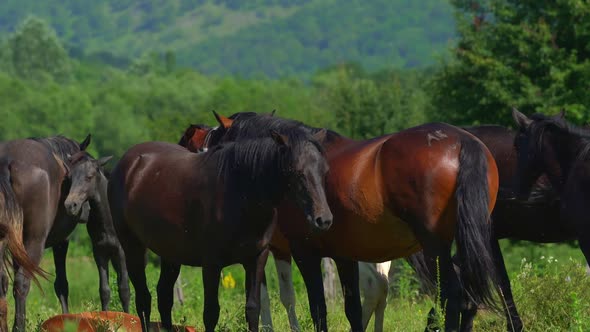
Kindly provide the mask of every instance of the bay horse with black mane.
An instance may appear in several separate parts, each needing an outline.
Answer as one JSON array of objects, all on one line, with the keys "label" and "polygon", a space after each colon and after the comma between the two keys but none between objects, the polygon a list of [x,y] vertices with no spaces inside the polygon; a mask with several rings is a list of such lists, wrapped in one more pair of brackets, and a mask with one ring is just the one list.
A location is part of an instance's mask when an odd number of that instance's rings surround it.
[{"label": "bay horse with black mane", "polygon": [[[482,142],[470,134],[456,127],[441,123],[431,123],[372,139],[356,141],[329,131],[324,144],[330,169],[326,181],[326,192],[335,220],[329,231],[314,235],[303,227],[304,218],[286,201],[279,209],[279,224],[281,232],[288,238],[293,255],[306,283],[312,317],[317,331],[327,331],[326,310],[320,264],[322,256],[332,257],[337,265],[345,299],[345,310],[353,331],[363,331],[357,261],[379,262],[409,256],[423,248],[431,271],[440,271],[441,300],[445,309],[445,330],[450,331],[459,330],[462,286],[473,302],[497,308],[493,289],[496,276],[492,256],[490,214],[494,207],[498,188],[498,171],[492,155]],[[238,122],[216,115],[220,127],[209,132],[209,147],[222,142],[262,136],[256,123],[260,117]],[[460,284],[451,259],[451,247],[456,239],[462,279]],[[282,123],[268,120],[276,131],[281,129]],[[252,123],[247,130],[236,124],[246,122]],[[306,127],[312,135],[319,129]]]},{"label": "bay horse with black mane", "polygon": [[170,328],[172,323],[173,286],[182,264],[202,267],[205,301],[203,316],[206,331],[213,331],[219,318],[218,286],[221,267],[241,262],[246,271],[246,289],[247,293],[246,314],[249,330],[258,331],[260,283],[264,277],[264,268],[268,253],[268,244],[276,224],[276,206],[287,196],[291,197],[314,229],[325,230],[331,226],[332,215],[324,193],[323,180],[328,168],[320,143],[326,132],[319,130],[314,136],[298,124],[279,131],[263,130],[267,134],[257,138],[225,143],[198,154],[192,153],[177,145],[160,142],[149,142],[136,145],[127,151],[112,172],[108,192],[114,224],[125,252],[130,278],[136,291],[136,308],[144,330],[150,318],[151,296],[147,287],[145,273],[145,255],[147,247],[162,258],[161,272],[158,284],[158,305],[163,327]]},{"label": "bay horse with black mane", "polygon": [[[492,214],[492,245],[494,261],[498,274],[498,283],[504,303],[504,309],[507,321],[507,331],[522,331],[524,327],[515,305],[508,275],[498,241],[505,238],[542,243],[553,243],[574,240],[577,234],[561,222],[560,203],[559,195],[553,188],[546,175],[543,174],[536,179],[532,186],[531,194],[524,200],[516,199],[516,194],[514,186],[517,175],[517,154],[514,144],[517,132],[505,127],[494,125],[481,125],[462,128],[478,138],[488,147],[496,162],[499,174],[499,191],[495,207]],[[462,324],[461,331],[471,331],[473,323],[478,307],[470,303],[466,298],[466,307],[462,314]],[[419,273],[426,286],[431,290],[435,290],[434,280],[429,280],[427,275],[421,270],[424,264],[422,255],[417,254],[410,257],[409,262]]]}]

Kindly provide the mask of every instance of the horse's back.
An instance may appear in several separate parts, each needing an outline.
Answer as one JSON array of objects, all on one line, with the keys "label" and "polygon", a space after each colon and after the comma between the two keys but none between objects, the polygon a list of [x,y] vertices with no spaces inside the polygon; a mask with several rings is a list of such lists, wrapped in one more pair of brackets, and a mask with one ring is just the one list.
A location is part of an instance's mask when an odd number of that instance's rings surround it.
[{"label": "horse's back", "polygon": [[[52,152],[42,144],[33,140],[24,139],[0,142],[0,160],[2,160],[2,167],[8,168],[8,173],[4,175],[9,177],[15,194],[25,213],[30,212],[32,213],[40,209],[52,207],[57,208],[56,204],[59,198],[64,172]],[[49,197],[51,202],[47,201]]]}]

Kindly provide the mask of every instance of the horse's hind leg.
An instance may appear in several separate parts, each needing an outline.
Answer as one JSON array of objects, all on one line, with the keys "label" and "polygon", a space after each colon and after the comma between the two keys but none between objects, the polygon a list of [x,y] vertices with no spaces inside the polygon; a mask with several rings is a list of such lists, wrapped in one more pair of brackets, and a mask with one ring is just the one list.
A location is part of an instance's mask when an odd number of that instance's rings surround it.
[{"label": "horse's hind leg", "polygon": [[[522,321],[516,308],[512,293],[510,282],[501,251],[498,240],[493,238],[491,241],[491,246],[493,258],[499,280],[499,287],[501,292],[500,296],[503,304],[505,313],[507,320],[507,330],[510,331],[519,332],[523,330],[524,326]],[[477,308],[474,308],[475,313],[473,315],[477,312]]]},{"label": "horse's hind leg", "polygon": [[174,285],[180,272],[180,265],[171,263],[163,258],[161,259],[160,276],[157,287],[157,294],[158,308],[160,315],[163,328],[172,330],[172,313],[171,315],[174,299]]},{"label": "horse's hind leg", "polygon": [[54,285],[54,289],[59,300],[62,308],[62,313],[68,313],[69,311],[68,305],[69,287],[67,279],[66,268],[66,258],[69,244],[69,240],[65,240],[53,246],[54,263],[56,271],[56,275]]},{"label": "horse's hind leg", "polygon": [[275,263],[278,276],[280,295],[280,299],[287,312],[291,331],[296,332],[301,331],[296,314],[296,301],[292,278],[291,257],[290,255],[287,257],[281,257],[279,258],[275,257]]},{"label": "horse's hind leg", "polygon": [[262,330],[265,331],[270,332],[274,331],[272,320],[271,310],[270,305],[270,298],[269,298],[267,282],[266,277],[262,281],[260,291],[260,311]]},{"label": "horse's hind leg", "polygon": [[[13,293],[16,305],[15,312],[15,319],[13,329],[13,331],[25,331],[26,321],[26,299],[30,290],[30,278],[26,277],[22,268],[15,263],[14,265],[15,273]],[[36,239],[39,241],[25,241],[25,247],[28,255],[34,264],[38,265],[40,262],[44,248],[44,239],[42,240]]]},{"label": "horse's hind leg", "polygon": [[[448,244],[442,244],[433,247],[431,243],[429,247],[425,246],[424,253],[426,261],[429,266],[429,271],[434,271],[433,280],[439,280],[441,285],[437,285],[440,292],[440,308],[443,312],[445,317],[445,331],[450,332],[459,330],[459,321],[461,297],[462,293],[458,277],[455,271],[451,257],[451,246]],[[430,331],[433,326],[427,326],[426,331]],[[436,273],[440,273],[439,278],[437,279]]]},{"label": "horse's hind leg", "polygon": [[351,326],[352,332],[363,331],[362,313],[362,309],[360,297],[359,276],[359,271],[358,262],[346,259],[335,259],[342,289],[344,297],[345,307],[345,312]]},{"label": "horse's hind leg", "polygon": [[151,310],[151,296],[147,284],[145,272],[145,268],[147,261],[147,253],[146,248],[128,229],[121,227],[118,231],[119,239],[125,253],[126,262],[130,279],[135,289],[136,311],[141,321],[143,331],[147,332],[150,320]]}]

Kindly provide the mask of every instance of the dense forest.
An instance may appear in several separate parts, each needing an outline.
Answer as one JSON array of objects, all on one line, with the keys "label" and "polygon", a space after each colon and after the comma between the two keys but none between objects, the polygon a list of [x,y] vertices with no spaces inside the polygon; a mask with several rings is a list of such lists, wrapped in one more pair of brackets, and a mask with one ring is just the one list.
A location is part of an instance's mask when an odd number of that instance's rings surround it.
[{"label": "dense forest", "polygon": [[[483,123],[511,124],[510,110],[514,105],[527,113],[538,111],[554,113],[565,106],[570,120],[583,124],[589,119],[590,27],[590,5],[574,1],[562,0],[553,5],[522,4],[506,0],[474,6],[468,0],[454,3],[458,42],[449,49],[451,57],[434,65],[409,68],[399,65],[366,66],[353,58],[327,63],[304,78],[296,75],[277,78],[264,75],[242,79],[239,74],[218,76],[179,64],[178,55],[183,51],[146,52],[118,63],[88,56],[88,51],[73,52],[68,43],[78,38],[89,43],[97,42],[65,24],[52,24],[50,20],[30,16],[15,24],[14,31],[5,34],[0,49],[0,88],[2,127],[0,139],[57,134],[61,133],[81,140],[88,131],[94,135],[93,151],[99,155],[112,154],[117,158],[131,145],[146,140],[160,140],[176,142],[189,122],[214,124],[212,109],[227,115],[236,112],[250,110],[265,112],[275,109],[279,115],[298,119],[315,126],[324,126],[356,138],[376,136],[428,121],[440,120],[459,125]],[[280,1],[261,1],[243,5],[228,0],[205,4],[239,11],[285,5]],[[148,7],[157,5],[149,1],[117,1],[119,10],[132,6]],[[34,10],[56,14],[62,9],[75,4],[71,1],[59,6],[37,6]],[[323,6],[330,2],[300,1],[290,2],[289,9],[301,6]],[[26,12],[26,0],[13,8],[14,17]],[[312,61],[307,56],[293,54],[293,61]],[[71,15],[93,11],[67,9]],[[104,50],[110,60],[119,58]],[[104,38],[105,50],[111,44]]]},{"label": "dense forest", "polygon": [[110,0],[99,1],[79,0],[48,0],[40,2],[36,0],[5,0],[0,3],[0,32],[10,33],[29,15],[40,17],[52,26],[73,56],[104,59],[117,66],[125,66],[132,59],[145,53],[175,51],[179,65],[189,65],[206,74],[239,75],[243,77],[298,77],[307,78],[317,70],[336,63],[354,61],[371,70],[389,67],[414,68],[435,63],[437,57],[442,56],[455,33],[451,6],[446,1],[434,0],[413,1],[403,0],[346,1],[338,0],[263,0],[251,1],[229,0]]}]

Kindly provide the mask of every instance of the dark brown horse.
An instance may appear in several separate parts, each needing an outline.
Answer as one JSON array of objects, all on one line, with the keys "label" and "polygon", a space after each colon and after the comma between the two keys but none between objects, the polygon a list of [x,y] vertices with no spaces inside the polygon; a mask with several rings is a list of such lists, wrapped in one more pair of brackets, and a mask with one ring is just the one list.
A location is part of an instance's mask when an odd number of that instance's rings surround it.
[{"label": "dark brown horse", "polygon": [[[80,215],[84,206],[88,204],[90,209],[87,224],[87,230],[91,240],[94,258],[99,272],[99,292],[103,311],[108,311],[110,299],[109,272],[109,260],[113,263],[117,276],[119,296],[124,311],[129,313],[130,290],[124,254],[117,237],[112,220],[107,193],[108,180],[105,175],[103,167],[112,157],[104,157],[97,160],[85,151],[80,151],[69,157],[71,189],[67,198],[64,203],[68,214],[74,216]],[[54,258],[56,266],[56,276],[55,289],[62,306],[63,314],[68,312],[67,298],[68,294],[68,285],[66,276],[65,261],[68,245],[68,240],[64,240],[58,247],[54,246]]]},{"label": "dark brown horse", "polygon": [[[270,251],[274,258],[278,278],[280,293],[280,299],[287,313],[291,331],[300,331],[301,329],[296,314],[296,300],[295,291],[293,286],[291,262],[292,258],[289,244],[287,240],[277,227],[273,234],[270,245]],[[188,149],[189,151],[197,153],[207,151],[211,130],[215,130],[215,128],[201,124],[190,124],[185,130],[178,144]],[[264,279],[261,288],[261,324],[267,329],[272,330],[273,327],[270,304],[266,282]],[[228,121],[224,124],[229,127],[233,121],[239,116],[253,116],[257,114],[253,112],[243,112],[234,114],[226,119],[232,122]],[[274,116],[274,111],[269,114]]]},{"label": "dark brown horse", "polygon": [[562,241],[576,238],[586,259],[590,263],[590,227],[588,222],[590,196],[587,189],[590,182],[590,130],[573,126],[566,121],[563,112],[559,115],[550,117],[542,114],[534,114],[529,118],[515,109],[512,116],[519,128],[514,143],[518,157],[517,169],[514,186],[517,197],[522,200],[528,198],[535,189],[535,185],[541,176],[545,175],[559,199],[556,209],[560,213],[553,213],[554,225],[547,225],[542,218],[540,226],[536,224],[529,231],[543,228],[550,241]]},{"label": "dark brown horse", "polygon": [[245,267],[247,297],[246,314],[249,330],[258,331],[260,284],[264,276],[264,267],[268,253],[268,244],[276,223],[276,207],[286,195],[293,198],[311,225],[317,229],[327,229],[331,224],[332,216],[324,194],[323,178],[328,169],[319,141],[323,139],[325,130],[311,136],[301,125],[282,120],[288,128],[279,132],[258,128],[268,133],[265,137],[222,144],[198,155],[176,145],[159,142],[150,142],[137,145],[128,150],[113,171],[109,183],[109,199],[116,229],[125,252],[130,277],[136,291],[136,308],[145,329],[150,316],[151,298],[147,287],[144,268],[146,247],[162,257],[161,273],[158,285],[158,306],[164,327],[171,327],[171,309],[173,301],[173,287],[181,264],[202,266],[205,295],[205,306],[203,315],[206,331],[213,331],[219,318],[219,305],[217,296],[221,267],[240,262]]},{"label": "dark brown horse", "polygon": [[[336,260],[345,297],[345,311],[354,331],[362,331],[362,326],[357,261],[377,262],[409,256],[423,248],[431,271],[440,271],[441,300],[446,309],[445,327],[447,331],[458,330],[461,301],[461,285],[475,303],[495,304],[492,290],[495,273],[490,244],[491,229],[489,215],[494,207],[498,186],[498,174],[495,162],[488,149],[476,138],[461,129],[443,123],[431,123],[374,139],[355,141],[330,131],[324,144],[330,168],[326,183],[327,196],[336,221],[330,230],[321,234],[312,234],[303,227],[304,218],[286,201],[279,210],[279,223],[281,231],[289,240],[293,255],[305,280],[314,324],[318,330],[327,331],[326,310],[320,266],[321,257],[328,256]],[[217,116],[219,127],[209,133],[209,145],[213,146],[219,141],[228,141],[261,135],[255,124],[244,130],[227,118]],[[462,275],[461,284],[453,268],[451,257],[451,244],[456,239]],[[279,131],[282,126],[278,121],[273,127]],[[318,130],[307,127],[312,134]]]}]

